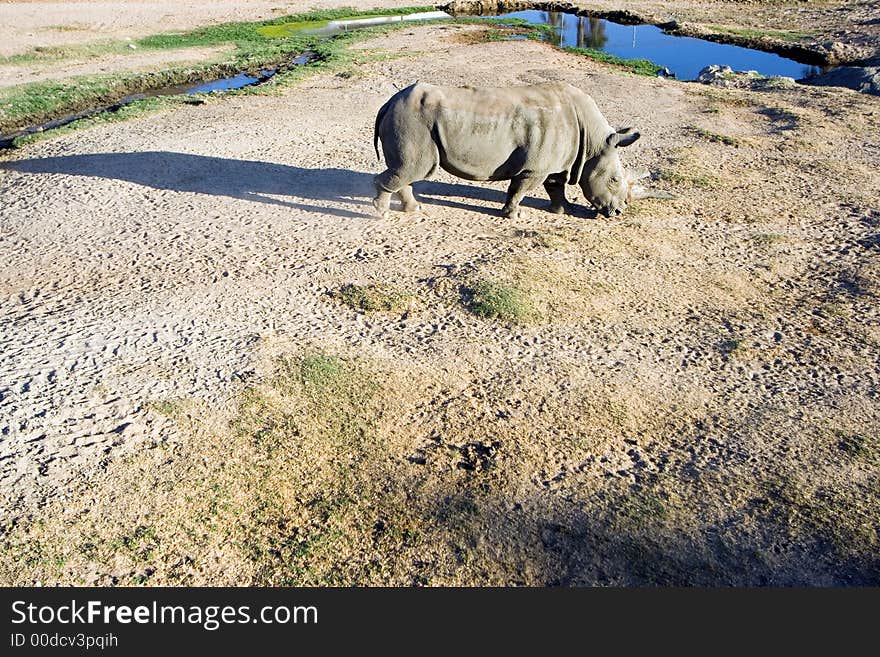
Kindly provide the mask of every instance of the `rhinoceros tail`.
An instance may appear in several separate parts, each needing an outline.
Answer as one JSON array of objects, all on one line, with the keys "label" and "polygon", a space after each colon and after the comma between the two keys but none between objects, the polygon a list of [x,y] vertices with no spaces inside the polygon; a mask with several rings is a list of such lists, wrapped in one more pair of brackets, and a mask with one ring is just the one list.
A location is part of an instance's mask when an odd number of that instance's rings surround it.
[{"label": "rhinoceros tail", "polygon": [[377,114],[374,126],[374,148],[377,156],[377,160],[381,162],[381,156],[379,150],[379,128],[382,121],[390,106],[391,100],[389,100],[380,108]]}]

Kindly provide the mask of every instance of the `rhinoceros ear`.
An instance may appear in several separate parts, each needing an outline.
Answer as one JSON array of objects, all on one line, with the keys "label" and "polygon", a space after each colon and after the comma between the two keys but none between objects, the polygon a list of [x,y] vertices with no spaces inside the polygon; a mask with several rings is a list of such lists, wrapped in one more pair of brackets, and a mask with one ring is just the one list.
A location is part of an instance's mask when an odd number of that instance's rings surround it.
[{"label": "rhinoceros ear", "polygon": [[611,148],[616,146],[621,147],[629,146],[630,145],[640,138],[640,133],[634,132],[632,127],[621,127],[607,137],[606,142],[607,147]]}]

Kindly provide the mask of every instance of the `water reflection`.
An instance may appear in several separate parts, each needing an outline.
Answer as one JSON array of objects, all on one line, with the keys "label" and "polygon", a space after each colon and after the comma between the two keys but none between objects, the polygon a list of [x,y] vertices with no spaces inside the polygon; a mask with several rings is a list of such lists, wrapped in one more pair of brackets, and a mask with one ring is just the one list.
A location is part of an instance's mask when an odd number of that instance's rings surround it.
[{"label": "water reflection", "polygon": [[[602,49],[609,40],[605,30],[605,21],[592,17],[573,16],[562,12],[551,12],[542,12],[542,22],[554,28],[553,32],[547,35],[547,40],[554,45],[559,46],[563,45],[583,48]],[[575,43],[568,43],[566,33],[571,31],[574,22],[575,34]]]}]

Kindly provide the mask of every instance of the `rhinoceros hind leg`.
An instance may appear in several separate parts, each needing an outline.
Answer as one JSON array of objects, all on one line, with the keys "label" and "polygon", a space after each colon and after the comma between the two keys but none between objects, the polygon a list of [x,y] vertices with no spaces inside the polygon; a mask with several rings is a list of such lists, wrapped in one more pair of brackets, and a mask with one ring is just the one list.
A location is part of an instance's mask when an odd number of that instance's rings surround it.
[{"label": "rhinoceros hind leg", "polygon": [[376,191],[376,195],[373,201],[373,204],[377,212],[378,216],[385,218],[389,215],[392,192],[386,190],[382,178],[389,172],[387,171],[374,177],[374,184]]},{"label": "rhinoceros hind leg", "polygon": [[528,176],[512,179],[508,189],[506,202],[502,209],[502,214],[512,219],[516,220],[520,217],[519,209],[519,205],[525,194],[535,188],[543,180],[540,178]]},{"label": "rhinoceros hind leg", "polygon": [[550,199],[548,211],[555,214],[562,214],[566,211],[567,203],[565,196],[565,182],[553,178],[549,178],[543,182],[545,189]]},{"label": "rhinoceros hind leg", "polygon": [[385,192],[379,192],[372,202],[378,217],[387,218],[390,213],[390,205],[391,193]]},{"label": "rhinoceros hind leg", "polygon": [[398,191],[398,193],[402,203],[402,211],[408,213],[415,212],[420,210],[420,205],[415,198],[413,192],[411,185],[407,185]]}]

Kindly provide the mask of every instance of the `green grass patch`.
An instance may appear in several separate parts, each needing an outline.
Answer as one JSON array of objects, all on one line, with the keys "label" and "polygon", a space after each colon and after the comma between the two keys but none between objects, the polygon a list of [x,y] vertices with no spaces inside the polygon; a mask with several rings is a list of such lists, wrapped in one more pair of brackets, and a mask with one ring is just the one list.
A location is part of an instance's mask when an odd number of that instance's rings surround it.
[{"label": "green grass patch", "polygon": [[688,172],[677,169],[661,169],[658,173],[658,177],[662,180],[668,181],[673,183],[707,189],[713,187],[719,182],[717,178],[697,172]]},{"label": "green grass patch", "polygon": [[703,139],[711,142],[725,144],[723,145],[738,147],[741,143],[741,141],[735,137],[714,132],[698,126],[691,125],[686,127],[690,132]]},{"label": "green grass patch", "polygon": [[797,41],[814,36],[814,31],[782,30],[765,30],[749,28],[738,28],[723,26],[715,26],[711,25],[707,28],[714,33],[735,36],[750,39],[759,39],[766,37],[792,42]]},{"label": "green grass patch", "polygon": [[535,317],[535,310],[526,292],[515,286],[492,280],[484,280],[476,282],[470,286],[465,287],[463,294],[463,302],[466,308],[476,315],[486,319],[496,319],[516,323],[525,323]]},{"label": "green grass patch", "polygon": [[753,347],[753,342],[747,339],[741,338],[733,338],[722,341],[719,345],[719,349],[725,357],[733,359],[737,358],[741,359],[752,353]]},{"label": "green grass patch", "polygon": [[876,436],[864,433],[843,431],[844,430],[834,430],[833,433],[836,440],[838,449],[852,459],[859,460],[869,463],[876,463],[880,462],[880,443]]},{"label": "green grass patch", "polygon": [[781,243],[787,242],[789,241],[788,237],[780,233],[760,232],[756,232],[750,236],[753,242],[761,246],[770,246]]},{"label": "green grass patch", "polygon": [[267,25],[257,28],[257,31],[262,37],[274,39],[291,37],[305,30],[316,30],[327,26],[330,21],[326,20],[320,21],[298,21],[279,24]]},{"label": "green grass patch", "polygon": [[663,68],[649,60],[643,59],[630,59],[618,57],[592,48],[585,48],[565,47],[564,51],[587,57],[596,61],[608,64],[628,70],[635,74],[655,77]]},{"label": "green grass patch", "polygon": [[758,513],[762,513],[794,535],[798,535],[806,540],[822,540],[832,547],[838,558],[875,554],[880,540],[878,529],[880,525],[880,498],[875,488],[856,487],[852,490],[842,490],[832,486],[809,486],[784,475],[762,482],[764,496],[756,506]]},{"label": "green grass patch", "polygon": [[640,489],[625,496],[619,501],[618,512],[619,520],[627,524],[642,527],[650,526],[665,519],[668,514],[664,500],[654,491]]},{"label": "green grass patch", "polygon": [[224,525],[244,558],[251,564],[254,581],[266,585],[346,585],[370,579],[366,569],[370,556],[354,549],[356,545],[367,545],[380,517],[389,525],[397,510],[392,499],[378,489],[386,457],[377,424],[382,415],[379,382],[359,363],[321,352],[279,359],[271,384],[254,388],[244,397],[233,425],[237,437],[254,446],[255,454],[249,466],[251,474],[246,477],[248,514],[237,519],[228,517]]},{"label": "green grass patch", "polygon": [[367,285],[347,284],[332,293],[332,296],[351,308],[355,310],[366,312],[401,310],[406,304],[409,298],[407,294],[391,285],[383,284],[373,284]]},{"label": "green grass patch", "polygon": [[140,39],[136,42],[139,47],[159,49],[172,49],[196,46],[208,46],[234,43],[242,50],[258,50],[276,47],[269,42],[281,39],[301,38],[305,35],[298,34],[307,29],[314,29],[325,25],[332,20],[353,19],[373,16],[404,15],[432,10],[432,7],[406,7],[400,8],[361,10],[349,8],[315,10],[265,21],[251,22],[235,22],[206,27],[182,33],[157,34]]},{"label": "green grass patch", "polygon": [[45,64],[71,60],[85,60],[92,59],[110,54],[123,54],[132,52],[128,46],[132,42],[112,40],[102,40],[87,44],[63,46],[36,46],[32,51],[5,56],[0,56],[0,65],[25,66],[31,66],[37,64]]}]

